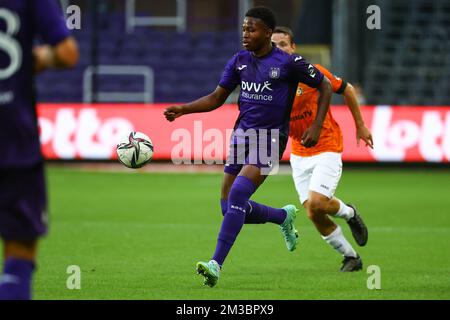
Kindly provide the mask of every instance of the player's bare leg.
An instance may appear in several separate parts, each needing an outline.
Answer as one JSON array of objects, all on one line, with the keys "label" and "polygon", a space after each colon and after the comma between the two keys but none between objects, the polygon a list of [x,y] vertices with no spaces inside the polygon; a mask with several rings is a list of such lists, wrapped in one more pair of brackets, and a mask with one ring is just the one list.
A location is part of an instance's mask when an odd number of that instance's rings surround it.
[{"label": "player's bare leg", "polygon": [[336,229],[337,225],[329,218],[328,214],[331,212],[337,212],[336,206],[334,202],[329,201],[330,199],[323,195],[316,192],[310,191],[309,195],[309,199],[302,204],[306,210],[309,218],[314,224],[319,232],[323,236],[328,236]]},{"label": "player's bare leg", "polygon": [[4,268],[2,278],[0,284],[0,300],[6,299],[19,300],[29,300],[31,291],[31,278],[35,265],[37,250],[37,240],[33,240],[29,241],[3,241],[4,251],[3,250],[4,259]]},{"label": "player's bare leg", "polygon": [[343,265],[341,269],[343,271],[356,271],[362,269],[362,262],[359,256],[348,241],[346,239],[340,227],[329,218],[329,215],[338,212],[340,208],[340,203],[334,198],[330,199],[322,194],[313,191],[309,191],[309,199],[303,203],[310,219],[314,224],[324,240],[328,243],[338,252],[344,257]]},{"label": "player's bare leg", "polygon": [[324,236],[329,235],[335,228],[335,224],[326,216],[328,215],[343,218],[346,220],[350,227],[354,238],[358,245],[363,246],[367,243],[368,235],[367,227],[365,225],[362,219],[358,214],[354,206],[345,204],[340,200],[336,198],[329,198],[319,193],[310,190],[309,199],[304,203],[307,203],[307,209],[309,217],[315,224],[320,233]]}]

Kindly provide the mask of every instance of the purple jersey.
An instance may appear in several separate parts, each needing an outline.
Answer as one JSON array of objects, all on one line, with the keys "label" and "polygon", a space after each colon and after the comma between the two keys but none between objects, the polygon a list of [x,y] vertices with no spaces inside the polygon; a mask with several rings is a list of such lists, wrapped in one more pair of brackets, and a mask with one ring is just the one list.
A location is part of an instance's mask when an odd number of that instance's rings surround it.
[{"label": "purple jersey", "polygon": [[319,86],[323,78],[323,74],[311,64],[298,55],[290,55],[277,48],[274,44],[272,51],[264,57],[257,57],[247,50],[240,51],[228,62],[218,85],[232,92],[239,84],[241,87],[238,105],[240,112],[236,127],[244,130],[251,129],[279,129],[287,135],[291,108],[299,81],[315,88]]},{"label": "purple jersey", "polygon": [[0,158],[0,167],[29,167],[43,159],[41,157],[35,105],[35,97],[33,87],[33,64],[32,49],[35,38],[39,35],[43,42],[54,46],[70,35],[66,26],[62,10],[56,0],[0,0],[0,137],[3,152]]}]

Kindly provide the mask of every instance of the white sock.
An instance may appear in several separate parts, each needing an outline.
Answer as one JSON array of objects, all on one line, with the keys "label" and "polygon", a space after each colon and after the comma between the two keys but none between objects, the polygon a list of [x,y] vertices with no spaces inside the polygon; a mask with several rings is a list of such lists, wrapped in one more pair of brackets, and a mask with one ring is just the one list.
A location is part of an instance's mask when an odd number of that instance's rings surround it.
[{"label": "white sock", "polygon": [[354,209],[348,206],[339,199],[338,198],[334,198],[339,202],[340,206],[338,212],[333,216],[343,218],[348,221],[350,219],[354,216]]},{"label": "white sock", "polygon": [[343,234],[341,229],[339,225],[330,235],[326,236],[322,236],[323,239],[342,255],[345,257],[357,257],[357,254],[350,244],[346,239]]}]

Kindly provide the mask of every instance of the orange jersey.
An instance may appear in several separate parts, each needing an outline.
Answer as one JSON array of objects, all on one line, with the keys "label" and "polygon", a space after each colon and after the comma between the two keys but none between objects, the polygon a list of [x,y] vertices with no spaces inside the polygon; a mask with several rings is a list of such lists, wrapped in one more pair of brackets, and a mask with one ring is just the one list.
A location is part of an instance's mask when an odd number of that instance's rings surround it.
[{"label": "orange jersey", "polygon": [[[296,94],[293,104],[290,120],[290,135],[292,138],[292,153],[298,156],[312,156],[324,152],[336,152],[341,153],[343,150],[343,137],[339,126],[332,116],[331,110],[329,110],[324,121],[319,140],[315,147],[307,148],[301,145],[301,138],[306,129],[311,126],[316,117],[318,105],[318,99],[319,93],[317,89],[308,86],[299,82]],[[331,82],[333,92],[342,94],[346,86],[346,82],[330,73],[327,69],[320,65],[315,65]]]}]

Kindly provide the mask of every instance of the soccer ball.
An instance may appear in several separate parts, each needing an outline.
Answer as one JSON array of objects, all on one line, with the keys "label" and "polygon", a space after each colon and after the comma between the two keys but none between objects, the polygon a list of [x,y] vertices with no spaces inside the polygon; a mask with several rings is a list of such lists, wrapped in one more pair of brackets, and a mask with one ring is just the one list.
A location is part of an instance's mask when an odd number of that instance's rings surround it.
[{"label": "soccer ball", "polygon": [[153,157],[153,152],[154,148],[151,140],[148,136],[140,132],[132,132],[127,136],[123,137],[118,144],[116,150],[119,161],[127,167],[135,169],[140,168],[151,161]]}]

